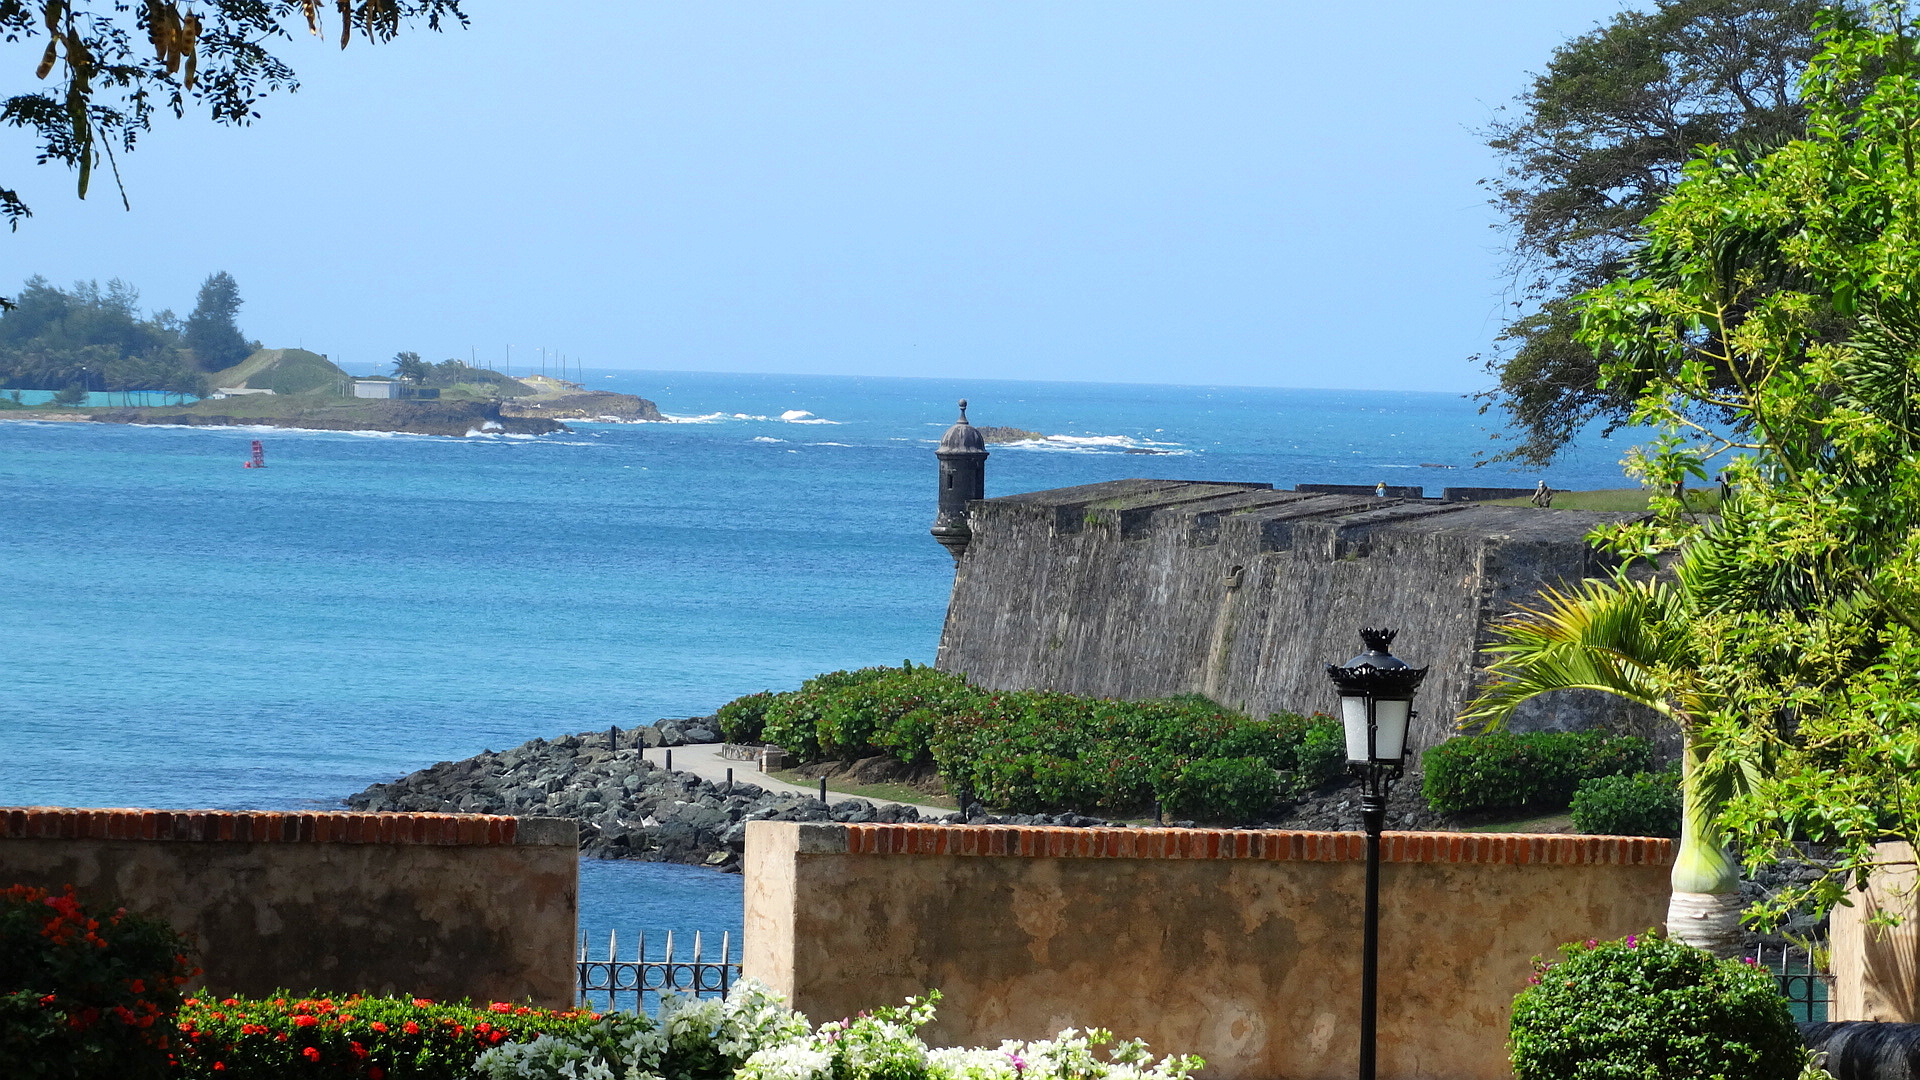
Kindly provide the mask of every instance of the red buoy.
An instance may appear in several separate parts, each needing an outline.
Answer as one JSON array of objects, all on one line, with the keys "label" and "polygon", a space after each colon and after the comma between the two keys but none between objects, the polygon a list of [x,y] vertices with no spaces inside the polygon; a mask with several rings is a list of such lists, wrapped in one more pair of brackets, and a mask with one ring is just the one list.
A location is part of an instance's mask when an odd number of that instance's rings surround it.
[{"label": "red buoy", "polygon": [[244,464],[245,468],[265,468],[263,443],[259,440],[253,440],[251,447],[251,459]]}]

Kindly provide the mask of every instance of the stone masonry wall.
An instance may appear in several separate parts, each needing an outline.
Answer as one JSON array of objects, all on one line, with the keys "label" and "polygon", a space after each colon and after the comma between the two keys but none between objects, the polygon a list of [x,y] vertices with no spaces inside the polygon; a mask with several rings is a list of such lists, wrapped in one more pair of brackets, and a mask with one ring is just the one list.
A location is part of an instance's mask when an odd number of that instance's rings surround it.
[{"label": "stone masonry wall", "polygon": [[575,995],[574,939],[578,891],[576,826],[572,820],[441,814],[298,813],[35,808],[0,808],[0,885],[27,884],[58,891],[71,883],[85,902],[162,918],[196,942],[203,985],[217,992],[261,994],[283,987],[299,991],[406,993],[439,999],[526,1000],[550,1007],[570,1007]]},{"label": "stone masonry wall", "polygon": [[[1413,752],[1448,738],[1488,659],[1481,651],[1493,622],[1534,598],[1544,586],[1576,582],[1601,570],[1605,562],[1583,539],[1596,524],[1630,515],[1272,490],[1262,484],[1126,480],[996,498],[972,504],[973,541],[958,566],[937,664],[991,688],[1041,688],[1125,699],[1196,691],[1250,713],[1332,711],[1335,701],[1323,664],[1342,663],[1363,650],[1356,631],[1364,625],[1398,628],[1397,656],[1432,669],[1420,693]],[[1541,698],[1515,722],[1522,730],[1600,727],[1659,734],[1649,715],[1593,693]]]},{"label": "stone masonry wall", "polygon": [[[1045,1038],[1066,1027],[1101,1027],[1149,1041],[1156,1053],[1198,1053],[1211,1080],[1332,1080],[1352,1076],[1357,1058],[1364,839],[1360,834],[1238,830],[906,825],[823,825],[755,821],[747,832],[744,974],[765,981],[815,1021],[837,1018],[937,988],[944,995],[927,1040],[936,1045],[994,1045],[1004,1038]],[[1510,1076],[1505,1045],[1512,999],[1531,975],[1530,962],[1570,940],[1624,936],[1662,921],[1673,842],[1641,838],[1388,832],[1384,838],[1381,889],[1380,1075],[1398,1080],[1501,1080]]]}]

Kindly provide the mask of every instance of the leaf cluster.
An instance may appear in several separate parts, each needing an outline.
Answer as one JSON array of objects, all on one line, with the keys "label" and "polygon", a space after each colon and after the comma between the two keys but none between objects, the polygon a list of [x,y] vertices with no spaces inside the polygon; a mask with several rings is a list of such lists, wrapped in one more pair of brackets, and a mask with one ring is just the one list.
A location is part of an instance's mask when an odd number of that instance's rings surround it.
[{"label": "leaf cluster", "polygon": [[[411,22],[433,29],[467,22],[458,0],[112,0],[0,0],[0,35],[6,42],[38,47],[33,75],[47,86],[0,99],[0,123],[34,132],[40,162],[58,161],[76,171],[78,195],[87,196],[94,170],[104,158],[117,174],[115,151],[132,151],[159,111],[182,117],[190,107],[204,107],[218,124],[244,125],[258,118],[257,105],[268,93],[297,89],[296,73],[268,47],[302,29],[316,36],[336,30],[344,49],[356,34],[372,42],[389,41]],[[0,212],[14,227],[31,212],[13,189],[0,189]]]},{"label": "leaf cluster", "polygon": [[[1635,670],[1700,747],[1712,805],[1754,865],[1817,842],[1838,850],[1836,874],[1777,896],[1771,915],[1805,901],[1836,903],[1880,860],[1879,842],[1920,836],[1910,769],[1920,756],[1920,670],[1914,644],[1920,625],[1920,301],[1920,65],[1901,7],[1886,4],[1871,24],[1834,16],[1800,87],[1808,109],[1807,136],[1752,162],[1711,147],[1687,167],[1684,181],[1646,223],[1646,238],[1627,276],[1584,297],[1582,338],[1601,351],[1606,385],[1635,395],[1634,419],[1665,432],[1629,464],[1658,493],[1717,466],[1733,491],[1716,518],[1688,517],[1673,499],[1656,500],[1654,519],[1602,535],[1622,555],[1671,567],[1665,606],[1645,613],[1650,632],[1672,645],[1665,665]],[[1716,411],[1734,422],[1719,426],[1704,419]],[[1597,585],[1616,600],[1631,590]]]},{"label": "leaf cluster", "polygon": [[1813,24],[1826,5],[1818,0],[1662,0],[1649,11],[1628,11],[1559,47],[1529,89],[1485,131],[1488,144],[1504,162],[1504,172],[1486,182],[1509,239],[1521,313],[1502,330],[1488,368],[1500,382],[1480,396],[1484,408],[1505,411],[1521,441],[1497,458],[1544,464],[1596,419],[1612,430],[1626,422],[1634,400],[1629,392],[1601,385],[1594,351],[1579,340],[1579,294],[1622,273],[1644,234],[1644,220],[1671,192],[1701,145],[1715,145],[1741,160],[1752,161],[1804,132],[1806,110],[1797,82],[1816,51]]}]

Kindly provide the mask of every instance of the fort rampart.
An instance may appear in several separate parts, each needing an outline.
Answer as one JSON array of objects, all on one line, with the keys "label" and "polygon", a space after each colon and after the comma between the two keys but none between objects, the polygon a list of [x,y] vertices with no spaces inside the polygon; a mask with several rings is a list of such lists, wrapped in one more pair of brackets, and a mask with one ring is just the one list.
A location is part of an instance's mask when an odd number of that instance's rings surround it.
[{"label": "fort rampart", "polygon": [[[1360,626],[1398,628],[1397,655],[1433,669],[1421,690],[1414,753],[1454,735],[1457,714],[1482,677],[1491,625],[1550,586],[1570,584],[1602,571],[1609,562],[1584,539],[1597,524],[1635,516],[1338,493],[1280,492],[1262,484],[1124,480],[976,501],[970,507],[971,538],[957,569],[937,664],[991,688],[1039,688],[1123,699],[1196,692],[1251,713],[1328,710],[1335,701],[1322,664],[1343,662],[1360,651]],[[1650,716],[1599,694],[1561,694],[1539,700],[1515,719],[1520,729],[1572,729],[1596,726],[1660,735]]]},{"label": "fort rampart", "polygon": [[574,1001],[578,873],[576,824],[572,820],[436,814],[308,813],[68,809],[0,808],[0,882],[59,890],[72,883],[86,901],[165,919],[196,942],[205,985],[219,992],[262,994],[278,988],[415,994],[432,998],[527,999],[549,1007],[569,1007]]},{"label": "fort rampart", "polygon": [[[768,982],[817,1023],[938,988],[944,996],[928,1041],[946,1045],[994,1045],[999,1039],[1049,1037],[1062,1028],[1096,1026],[1147,1039],[1159,1053],[1199,1053],[1212,1080],[1314,1080],[1351,1077],[1357,1052],[1364,839],[1360,834],[1188,829],[1078,829],[994,826],[880,826],[752,822],[747,833],[745,974]],[[1660,923],[1666,904],[1672,841],[1613,837],[1387,833],[1382,848],[1380,1074],[1410,1080],[1491,1080],[1510,1076],[1504,1047],[1512,999],[1531,976],[1531,961],[1569,940],[1626,935]]]}]

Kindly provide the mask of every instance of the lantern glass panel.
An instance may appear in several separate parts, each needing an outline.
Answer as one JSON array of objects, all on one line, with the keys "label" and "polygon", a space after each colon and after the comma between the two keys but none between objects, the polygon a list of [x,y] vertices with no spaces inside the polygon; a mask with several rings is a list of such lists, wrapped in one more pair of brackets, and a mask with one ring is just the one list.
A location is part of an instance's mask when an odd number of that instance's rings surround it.
[{"label": "lantern glass panel", "polygon": [[1343,695],[1340,700],[1347,752],[1347,758],[1350,763],[1364,764],[1369,760],[1367,698],[1363,695]]},{"label": "lantern glass panel", "polygon": [[1375,734],[1374,749],[1375,760],[1397,762],[1404,756],[1411,706],[1411,700],[1376,699],[1374,703]]}]

